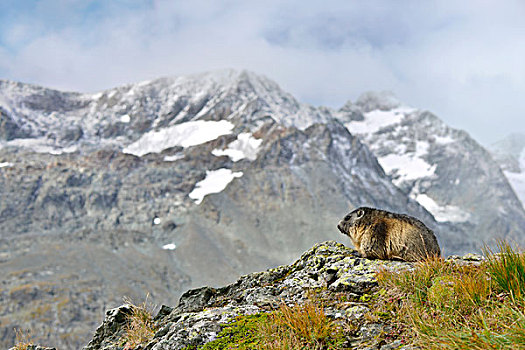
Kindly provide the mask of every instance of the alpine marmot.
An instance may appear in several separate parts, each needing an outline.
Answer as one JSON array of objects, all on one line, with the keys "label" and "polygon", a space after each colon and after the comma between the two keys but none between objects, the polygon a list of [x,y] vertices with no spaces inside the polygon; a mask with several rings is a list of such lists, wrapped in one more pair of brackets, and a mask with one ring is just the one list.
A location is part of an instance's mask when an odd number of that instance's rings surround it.
[{"label": "alpine marmot", "polygon": [[419,220],[407,215],[392,213],[387,211],[365,207],[361,207],[351,212],[342,219],[337,226],[340,232],[350,237],[353,244],[362,257],[382,259],[396,259],[406,261],[417,261],[433,256],[440,256],[440,248],[433,232]]}]

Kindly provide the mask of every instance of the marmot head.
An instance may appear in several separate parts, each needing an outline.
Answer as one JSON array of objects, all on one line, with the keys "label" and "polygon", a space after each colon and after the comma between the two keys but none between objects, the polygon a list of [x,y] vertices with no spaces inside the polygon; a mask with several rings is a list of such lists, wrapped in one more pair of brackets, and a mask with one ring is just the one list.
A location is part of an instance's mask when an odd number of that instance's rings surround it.
[{"label": "marmot head", "polygon": [[365,215],[370,209],[365,207],[361,207],[354,210],[348,214],[341,220],[337,226],[340,232],[348,236],[352,237],[352,232],[351,228],[357,226]]}]

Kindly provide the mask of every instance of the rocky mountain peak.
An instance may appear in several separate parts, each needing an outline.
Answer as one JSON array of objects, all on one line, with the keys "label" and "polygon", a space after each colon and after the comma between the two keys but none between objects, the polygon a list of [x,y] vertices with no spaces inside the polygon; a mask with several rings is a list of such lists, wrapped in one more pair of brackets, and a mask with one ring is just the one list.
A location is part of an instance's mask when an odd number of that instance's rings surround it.
[{"label": "rocky mountain peak", "polygon": [[[494,156],[498,159],[508,157],[518,161],[522,153],[525,148],[525,134],[518,133],[514,133],[509,135],[503,139],[494,143],[490,146],[490,150]],[[510,167],[516,168],[514,163],[513,165],[509,164]],[[514,169],[514,172],[517,172],[517,169]]]},{"label": "rocky mountain peak", "polygon": [[490,149],[492,156],[502,169],[509,180],[515,192],[520,199],[523,206],[525,209],[525,135],[516,133],[517,134],[512,134],[502,140],[495,143],[490,146]]},{"label": "rocky mountain peak", "polygon": [[349,99],[338,111],[338,118],[343,122],[359,121],[363,121],[364,119],[363,110],[358,106],[351,101]]},{"label": "rocky mountain peak", "polygon": [[361,108],[364,113],[369,112],[374,110],[378,110],[387,111],[400,107],[402,104],[392,92],[388,91],[384,91],[376,92],[370,91],[364,93],[356,100],[355,104]]}]

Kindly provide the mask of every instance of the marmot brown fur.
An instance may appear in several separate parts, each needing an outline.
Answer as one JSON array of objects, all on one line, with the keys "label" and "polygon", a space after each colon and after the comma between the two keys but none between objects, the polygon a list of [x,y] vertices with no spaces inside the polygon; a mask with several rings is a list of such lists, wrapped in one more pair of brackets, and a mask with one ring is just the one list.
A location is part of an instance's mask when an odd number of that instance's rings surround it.
[{"label": "marmot brown fur", "polygon": [[433,256],[440,256],[440,248],[434,233],[419,220],[407,215],[392,213],[387,211],[365,207],[361,207],[349,213],[337,226],[341,233],[348,235],[360,255],[367,258],[388,259],[397,259],[407,261],[417,261]]}]

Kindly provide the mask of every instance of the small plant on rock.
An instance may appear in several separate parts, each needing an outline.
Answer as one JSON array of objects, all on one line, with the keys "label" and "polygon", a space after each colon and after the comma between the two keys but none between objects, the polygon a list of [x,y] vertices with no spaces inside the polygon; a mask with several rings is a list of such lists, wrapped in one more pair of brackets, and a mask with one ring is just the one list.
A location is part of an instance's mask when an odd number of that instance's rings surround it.
[{"label": "small plant on rock", "polygon": [[20,329],[15,329],[16,343],[13,348],[15,350],[27,350],[29,346],[33,346],[33,341],[31,340],[32,336],[30,332],[25,332]]},{"label": "small plant on rock", "polygon": [[148,303],[148,296],[146,296],[146,300],[142,303],[135,306],[130,298],[124,298],[124,302],[130,305],[131,311],[128,317],[127,323],[124,335],[121,337],[120,345],[124,346],[124,350],[131,350],[136,348],[137,346],[145,344],[151,340],[157,330],[157,327],[153,319],[153,310],[155,306]]},{"label": "small plant on rock", "polygon": [[262,340],[260,348],[267,350],[290,349],[339,349],[344,338],[342,328],[326,317],[322,304],[309,299],[305,303],[291,307],[281,303],[279,310],[271,314],[268,323],[261,324],[260,330],[260,335]]}]

